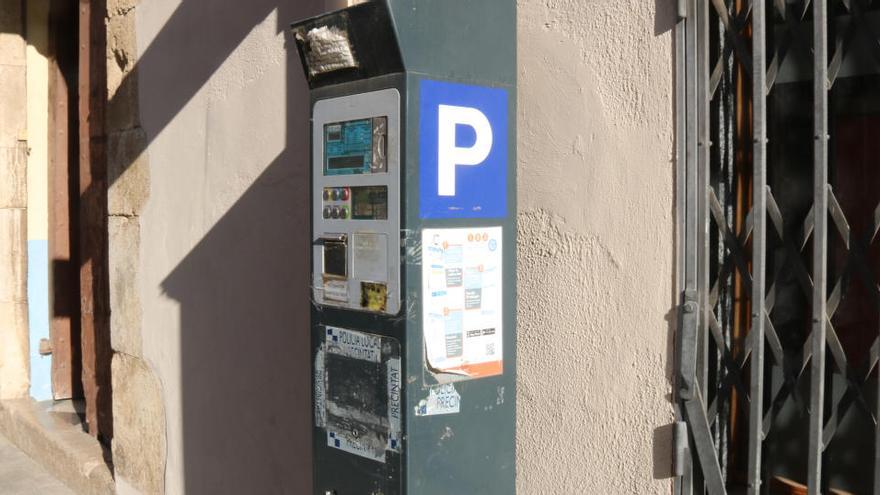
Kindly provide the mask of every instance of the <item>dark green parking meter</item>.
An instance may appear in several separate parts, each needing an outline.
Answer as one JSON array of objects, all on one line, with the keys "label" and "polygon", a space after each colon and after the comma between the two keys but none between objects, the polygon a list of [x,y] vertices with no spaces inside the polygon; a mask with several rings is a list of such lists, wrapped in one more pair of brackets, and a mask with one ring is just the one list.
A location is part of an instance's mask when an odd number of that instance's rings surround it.
[{"label": "dark green parking meter", "polygon": [[516,12],[514,0],[391,0],[369,2],[291,25],[311,93],[311,183],[312,293],[311,327],[314,427],[313,431],[314,493],[321,495],[468,495],[511,494],[515,492],[516,162]]}]

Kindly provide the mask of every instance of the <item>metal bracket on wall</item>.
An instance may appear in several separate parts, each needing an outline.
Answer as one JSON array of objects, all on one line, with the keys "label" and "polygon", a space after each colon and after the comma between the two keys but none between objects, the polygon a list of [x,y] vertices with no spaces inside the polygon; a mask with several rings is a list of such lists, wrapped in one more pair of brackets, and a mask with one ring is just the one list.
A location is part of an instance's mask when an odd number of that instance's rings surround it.
[{"label": "metal bracket on wall", "polygon": [[700,307],[696,290],[688,289],[683,292],[683,300],[680,308],[681,324],[677,345],[679,351],[677,365],[677,389],[678,399],[682,401],[686,424],[680,426],[676,424],[676,436],[675,441],[676,449],[675,468],[676,474],[684,472],[684,457],[687,453],[687,437],[688,429],[693,439],[697,455],[703,468],[707,492],[713,495],[726,493],[719,461],[715,449],[703,399],[700,395],[696,381],[698,328]]},{"label": "metal bracket on wall", "polygon": [[682,421],[677,421],[673,423],[673,440],[674,448],[673,473],[675,477],[680,477],[684,476],[688,457],[690,455],[688,447],[688,431],[686,422]]},{"label": "metal bracket on wall", "polygon": [[679,334],[678,348],[679,352],[677,366],[678,396],[679,400],[690,400],[694,398],[696,374],[696,357],[698,314],[699,305],[697,299],[697,292],[693,290],[684,290],[683,302],[680,308],[681,322],[681,328]]}]

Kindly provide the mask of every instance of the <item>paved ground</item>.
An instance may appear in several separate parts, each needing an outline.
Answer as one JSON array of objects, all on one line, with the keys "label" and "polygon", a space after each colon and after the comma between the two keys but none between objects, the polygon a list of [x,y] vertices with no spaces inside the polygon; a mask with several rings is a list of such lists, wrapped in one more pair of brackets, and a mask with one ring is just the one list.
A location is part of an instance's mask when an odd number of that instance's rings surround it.
[{"label": "paved ground", "polygon": [[0,434],[0,494],[7,495],[74,495],[74,493],[51,475],[24,453],[12,444]]}]

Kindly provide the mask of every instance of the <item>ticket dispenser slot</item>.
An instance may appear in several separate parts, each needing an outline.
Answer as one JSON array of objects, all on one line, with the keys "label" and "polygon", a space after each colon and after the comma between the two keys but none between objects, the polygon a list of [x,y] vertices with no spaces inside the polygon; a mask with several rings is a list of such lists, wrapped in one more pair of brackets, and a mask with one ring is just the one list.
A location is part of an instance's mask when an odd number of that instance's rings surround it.
[{"label": "ticket dispenser slot", "polygon": [[328,238],[326,237],[321,239],[323,247],[323,278],[338,279],[344,280],[347,279],[348,271],[347,267],[348,263],[348,246],[346,236],[342,235],[335,238]]}]

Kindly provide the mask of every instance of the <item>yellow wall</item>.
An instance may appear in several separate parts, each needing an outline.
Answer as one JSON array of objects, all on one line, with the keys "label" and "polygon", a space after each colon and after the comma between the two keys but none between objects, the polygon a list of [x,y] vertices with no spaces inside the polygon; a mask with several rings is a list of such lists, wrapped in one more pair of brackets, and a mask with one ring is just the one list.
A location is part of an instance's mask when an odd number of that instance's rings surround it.
[{"label": "yellow wall", "polygon": [[28,22],[26,58],[27,62],[27,110],[28,122],[27,139],[29,148],[27,181],[28,187],[28,240],[46,240],[48,236],[48,62],[46,55],[48,44],[48,0],[28,0],[27,5],[27,16]]}]

